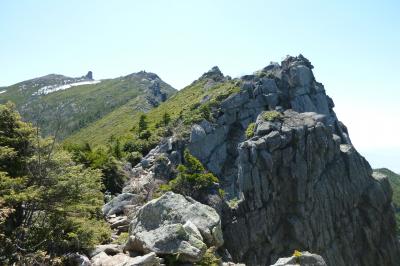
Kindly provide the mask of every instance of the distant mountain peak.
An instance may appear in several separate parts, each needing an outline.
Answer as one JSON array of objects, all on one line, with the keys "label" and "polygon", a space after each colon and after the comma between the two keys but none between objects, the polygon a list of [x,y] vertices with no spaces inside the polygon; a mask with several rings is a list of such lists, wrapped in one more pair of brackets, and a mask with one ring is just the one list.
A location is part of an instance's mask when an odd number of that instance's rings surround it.
[{"label": "distant mountain peak", "polygon": [[223,74],[220,70],[218,66],[213,66],[208,72],[204,73],[201,77],[201,79],[211,79],[215,81],[220,81],[224,80],[225,76]]},{"label": "distant mountain peak", "polygon": [[157,74],[150,72],[148,72],[144,70],[141,71],[127,75],[126,77],[135,77],[144,79],[155,80],[160,80],[159,76]]},{"label": "distant mountain peak", "polygon": [[93,75],[92,71],[87,71],[89,72],[85,75],[87,76],[84,76],[86,79],[93,80]]}]

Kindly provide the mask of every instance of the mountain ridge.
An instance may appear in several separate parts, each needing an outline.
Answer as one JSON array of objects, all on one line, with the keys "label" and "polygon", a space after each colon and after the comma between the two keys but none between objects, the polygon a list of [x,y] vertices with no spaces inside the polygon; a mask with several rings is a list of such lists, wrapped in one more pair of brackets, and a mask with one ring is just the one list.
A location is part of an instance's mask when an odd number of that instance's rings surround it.
[{"label": "mountain ridge", "polygon": [[[158,202],[166,202],[173,194],[165,194],[158,199],[160,191],[171,190],[175,193],[181,193],[213,208],[220,214],[224,244],[221,253],[236,262],[243,262],[247,265],[270,265],[279,258],[290,256],[295,250],[308,251],[321,255],[328,265],[395,265],[400,259],[400,251],[396,232],[390,184],[386,176],[374,174],[368,162],[357,151],[351,141],[346,126],[335,116],[333,101],[326,93],[323,85],[315,79],[310,62],[303,55],[286,57],[280,64],[274,64],[258,72],[235,79],[214,83],[212,79],[200,79],[156,108],[148,112],[149,122],[158,117],[154,114],[167,109],[180,114],[171,113],[171,132],[135,166],[130,170],[131,176],[121,195],[115,198],[111,205],[123,209],[133,205],[141,211],[149,211],[157,217],[158,209],[148,210]],[[130,237],[124,248],[133,252],[140,252],[145,239],[157,239],[156,244],[172,240],[151,229],[136,232],[138,224],[152,223],[150,217],[135,216],[130,225]],[[202,164],[195,169],[203,169],[220,180],[200,190],[195,182],[192,188],[188,183],[197,175],[203,178],[212,177],[192,170],[193,160],[188,153]],[[187,105],[175,110],[169,107],[179,103],[179,97],[184,98]],[[145,202],[135,203],[136,195],[143,195]],[[229,84],[233,85],[232,93],[223,94]],[[206,244],[210,237],[203,235]],[[175,240],[179,247],[180,240],[178,236]],[[198,114],[196,110],[209,110]],[[150,251],[159,252],[156,247]],[[132,194],[132,200],[126,200]]]},{"label": "mountain ridge", "polygon": [[[11,86],[3,88],[4,92],[0,94],[0,104],[10,100],[15,103],[23,118],[28,121],[32,122],[40,127],[44,136],[57,134],[58,139],[63,139],[73,133],[95,121],[132,99],[140,95],[145,97],[144,101],[149,102],[151,106],[156,105],[165,100],[176,91],[175,89],[160,79],[156,74],[147,72],[138,72],[112,79],[93,80],[93,74],[90,70],[86,75],[78,78],[72,78],[57,74],[51,74],[41,77],[17,83]],[[61,125],[64,130],[57,130]]]},{"label": "mountain ridge", "polygon": [[[311,257],[321,265],[396,265],[400,258],[400,245],[396,235],[396,221],[392,202],[397,201],[398,193],[393,195],[391,185],[397,180],[389,178],[393,173],[386,169],[372,170],[368,162],[353,146],[347,128],[336,116],[333,100],[327,95],[324,85],[316,80],[311,62],[303,56],[287,56],[280,64],[273,63],[255,73],[232,79],[222,74],[218,67],[214,67],[182,90],[175,92],[162,82],[156,74],[143,71],[97,84],[79,86],[39,96],[58,104],[58,96],[90,94],[88,99],[114,100],[121,96],[125,101],[65,139],[63,148],[67,149],[78,163],[104,170],[103,182],[109,186],[120,177],[115,175],[119,164],[128,179],[119,186],[101,210],[113,231],[112,239],[120,244],[99,245],[87,254],[95,266],[104,263],[117,264],[117,259],[126,261],[149,260],[151,265],[179,263],[191,263],[203,265],[232,261],[249,265],[271,265],[283,256],[295,261]],[[101,94],[111,88],[119,90],[138,88],[130,98],[118,94],[101,98]],[[88,260],[85,256],[76,255],[81,259]]]}]

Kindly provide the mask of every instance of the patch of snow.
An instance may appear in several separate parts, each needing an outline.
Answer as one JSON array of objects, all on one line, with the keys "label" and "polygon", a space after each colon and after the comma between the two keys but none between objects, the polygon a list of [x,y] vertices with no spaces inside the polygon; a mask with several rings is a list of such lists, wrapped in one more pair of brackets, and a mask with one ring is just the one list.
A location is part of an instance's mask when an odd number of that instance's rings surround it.
[{"label": "patch of snow", "polygon": [[92,80],[88,81],[82,81],[68,84],[64,85],[51,85],[45,86],[41,88],[36,92],[31,95],[44,95],[57,91],[63,90],[76,86],[87,85],[96,84],[102,82],[99,80]]},{"label": "patch of snow", "polygon": [[5,90],[1,91],[0,90],[0,94],[5,93],[7,91]]}]

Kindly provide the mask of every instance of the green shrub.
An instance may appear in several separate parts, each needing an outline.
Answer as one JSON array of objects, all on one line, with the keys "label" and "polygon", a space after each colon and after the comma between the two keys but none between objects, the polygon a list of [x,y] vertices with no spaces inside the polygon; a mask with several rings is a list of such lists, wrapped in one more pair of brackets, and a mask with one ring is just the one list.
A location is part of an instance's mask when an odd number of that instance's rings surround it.
[{"label": "green shrub", "polygon": [[254,123],[250,123],[247,128],[245,132],[246,138],[248,139],[254,136],[254,132],[256,124]]},{"label": "green shrub", "polygon": [[145,114],[142,114],[139,119],[139,125],[138,123],[139,129],[139,133],[145,130],[147,130],[148,127],[147,118]]},{"label": "green shrub", "polygon": [[210,191],[214,186],[214,184],[218,182],[218,178],[211,173],[207,172],[199,160],[190,154],[188,150],[185,150],[184,155],[185,165],[179,165],[177,169],[178,173],[177,177],[169,182],[169,185],[172,191],[195,198],[197,198],[203,193],[210,193]]},{"label": "green shrub", "polygon": [[131,152],[124,158],[130,163],[131,163],[132,166],[134,166],[140,162],[143,156],[142,155],[140,152]]},{"label": "green shrub", "polygon": [[[48,265],[47,254],[53,257],[70,252],[81,251],[108,240],[111,232],[107,224],[101,217],[101,207],[104,203],[104,198],[101,192],[103,186],[101,181],[102,175],[101,171],[73,161],[70,154],[65,151],[53,148],[54,143],[52,139],[43,139],[36,135],[37,130],[30,125],[22,121],[12,105],[0,105],[0,250],[0,254],[3,264],[29,265],[34,264],[24,259],[33,256],[37,256],[38,260]],[[84,145],[81,150],[76,150],[76,157],[81,158],[84,163],[90,162],[90,157],[86,156],[93,152],[89,145]]]},{"label": "green shrub", "polygon": [[239,203],[239,199],[235,197],[236,198],[233,198],[227,202],[228,206],[233,209],[237,208]]},{"label": "green shrub", "polygon": [[210,118],[211,113],[211,109],[209,105],[210,104],[206,104],[202,105],[199,109],[199,111],[202,117],[203,118],[207,120],[211,119]]},{"label": "green shrub", "polygon": [[276,111],[267,111],[263,113],[262,116],[264,120],[269,121],[281,120],[282,118],[282,114],[280,112]]},{"label": "green shrub", "polygon": [[199,102],[197,102],[195,103],[190,106],[190,110],[192,111],[198,109],[201,105],[201,103]]},{"label": "green shrub", "polygon": [[128,153],[131,152],[138,152],[142,154],[143,155],[147,154],[149,151],[158,145],[159,141],[159,137],[155,135],[152,135],[149,139],[145,140],[146,139],[131,139],[126,141],[123,145],[123,151]]},{"label": "green shrub", "polygon": [[104,186],[103,191],[108,191],[113,194],[120,193],[124,184],[126,180],[126,176],[122,170],[122,165],[120,161],[115,157],[117,155],[121,157],[123,152],[118,141],[113,140],[115,144],[111,145],[107,148],[100,146],[93,150],[88,143],[80,146],[77,145],[65,147],[72,155],[72,159],[76,162],[84,165],[89,168],[97,169],[101,170],[102,174],[102,181]]},{"label": "green shrub", "polygon": [[211,247],[207,249],[207,250],[200,261],[195,263],[194,265],[199,266],[217,266],[221,265],[221,260],[216,254],[216,249],[215,247]]},{"label": "green shrub", "polygon": [[171,120],[171,115],[170,117],[169,113],[165,112],[163,115],[162,120],[163,121],[161,121],[164,126],[167,126],[169,124]]},{"label": "green shrub", "polygon": [[157,198],[161,196],[165,193],[169,191],[172,191],[172,189],[170,185],[168,184],[161,184],[158,188],[157,187],[153,193],[152,199],[153,197],[153,199]]},{"label": "green shrub", "polygon": [[139,139],[146,140],[148,140],[151,136],[151,132],[149,130],[145,130],[139,133]]},{"label": "green shrub", "polygon": [[122,245],[126,243],[128,241],[129,237],[129,233],[127,232],[122,232],[118,237],[118,238],[113,241],[113,243]]}]

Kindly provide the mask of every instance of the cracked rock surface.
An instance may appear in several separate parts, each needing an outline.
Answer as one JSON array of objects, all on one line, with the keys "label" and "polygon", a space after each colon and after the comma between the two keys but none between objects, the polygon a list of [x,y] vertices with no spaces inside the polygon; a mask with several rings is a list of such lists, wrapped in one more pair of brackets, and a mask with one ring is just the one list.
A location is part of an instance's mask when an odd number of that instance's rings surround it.
[{"label": "cracked rock surface", "polygon": [[[123,192],[140,195],[144,202],[150,199],[158,178],[169,178],[178,164],[182,163],[182,154],[186,148],[211,172],[217,176],[225,193],[226,204],[215,212],[207,211],[210,215],[206,220],[216,229],[220,222],[223,231],[205,230],[204,223],[196,222],[195,216],[199,214],[196,208],[189,207],[199,203],[167,193],[156,202],[150,201],[139,210],[135,209],[130,231],[131,236],[138,237],[130,240],[134,250],[143,253],[154,251],[158,255],[163,253],[158,247],[171,247],[167,235],[158,227],[163,227],[176,237],[174,241],[184,242],[187,253],[186,261],[197,261],[205,249],[199,242],[218,247],[229,255],[229,260],[248,265],[271,265],[283,257],[290,257],[294,250],[306,250],[321,256],[327,265],[346,266],[400,265],[400,246],[396,237],[394,213],[391,202],[392,192],[387,178],[382,175],[374,175],[368,162],[360,155],[352,144],[346,127],[337,119],[332,99],[326,95],[324,86],[315,80],[310,62],[300,55],[296,57],[289,56],[279,64],[274,62],[258,73],[240,78],[241,90],[223,100],[210,121],[205,120],[192,126],[190,138],[181,140],[172,137],[163,141],[132,169],[132,177]],[[128,198],[129,205],[137,199],[128,194],[109,205],[104,212],[117,213],[124,205]],[[213,82],[218,82],[224,78],[217,68],[212,72]],[[247,137],[245,131],[254,122],[253,136]],[[174,214],[164,215],[174,206],[178,206]],[[166,159],[162,165],[156,159],[161,156]]]}]

